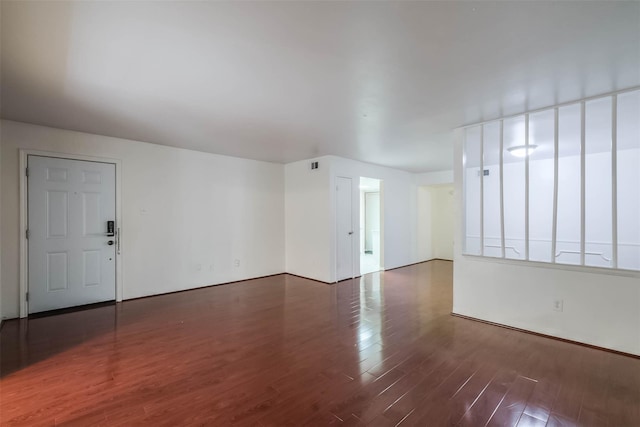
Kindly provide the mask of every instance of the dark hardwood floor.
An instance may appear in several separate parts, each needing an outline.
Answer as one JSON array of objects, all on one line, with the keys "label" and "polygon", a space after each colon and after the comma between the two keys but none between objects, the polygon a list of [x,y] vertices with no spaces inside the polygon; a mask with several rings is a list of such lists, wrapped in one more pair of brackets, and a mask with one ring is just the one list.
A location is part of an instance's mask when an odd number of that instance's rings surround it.
[{"label": "dark hardwood floor", "polygon": [[36,319],[6,322],[0,335],[0,421],[2,425],[113,425],[316,426],[332,425],[513,426],[603,426],[620,427],[640,425],[640,360],[451,316],[452,292],[452,263],[433,261],[330,285],[285,275],[124,302],[118,305]]}]

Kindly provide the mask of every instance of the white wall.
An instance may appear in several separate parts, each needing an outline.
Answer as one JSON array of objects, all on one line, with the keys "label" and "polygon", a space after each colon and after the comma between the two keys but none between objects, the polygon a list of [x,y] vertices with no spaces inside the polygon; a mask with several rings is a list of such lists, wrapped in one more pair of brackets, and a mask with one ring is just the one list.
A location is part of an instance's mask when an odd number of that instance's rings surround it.
[{"label": "white wall", "polygon": [[[44,127],[2,120],[1,138],[2,148],[1,264],[2,278],[1,298],[3,315],[9,318],[18,316],[19,231],[19,148],[120,159],[122,163],[122,235],[124,298],[128,299],[284,272],[284,165],[222,156],[139,142]],[[241,260],[239,268],[234,265],[235,259]]]},{"label": "white wall", "polygon": [[[285,165],[285,212],[286,272],[325,282],[332,282],[330,256],[331,258],[330,245],[332,232],[329,209],[330,203],[330,159],[326,157],[295,162]],[[309,169],[311,161],[318,161],[320,168],[313,170]]]},{"label": "white wall", "polygon": [[434,258],[433,252],[432,219],[432,203],[431,188],[428,186],[419,186],[417,199],[418,215],[417,227],[418,239],[418,257],[422,260],[430,260]]},{"label": "white wall", "polygon": [[448,184],[452,184],[454,181],[454,170],[447,170],[445,171],[440,171],[414,174],[414,180],[417,186],[422,186],[431,185]]},{"label": "white wall", "polygon": [[[616,275],[611,272],[571,266],[555,266],[519,261],[496,260],[462,255],[461,250],[463,224],[462,209],[463,180],[462,155],[462,131],[456,136],[454,171],[456,194],[455,208],[456,214],[454,265],[454,303],[453,312],[464,315],[541,333],[634,354],[640,355],[640,281],[637,274]],[[563,312],[553,311],[553,301],[563,299]]]}]

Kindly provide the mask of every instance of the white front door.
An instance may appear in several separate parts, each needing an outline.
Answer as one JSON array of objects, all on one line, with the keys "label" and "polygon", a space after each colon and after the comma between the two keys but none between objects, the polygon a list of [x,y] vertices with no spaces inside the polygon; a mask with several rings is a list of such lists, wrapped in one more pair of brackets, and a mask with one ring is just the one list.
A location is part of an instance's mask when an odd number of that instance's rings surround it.
[{"label": "white front door", "polygon": [[353,277],[353,236],[352,213],[352,178],[338,177],[336,189],[336,226],[337,234],[336,238],[337,250],[337,265],[336,272],[338,281]]},{"label": "white front door", "polygon": [[116,238],[113,234],[115,225],[108,231],[108,221],[115,221],[115,164],[64,159],[29,155],[28,160],[28,298],[29,313],[33,313],[99,302],[115,300]]}]

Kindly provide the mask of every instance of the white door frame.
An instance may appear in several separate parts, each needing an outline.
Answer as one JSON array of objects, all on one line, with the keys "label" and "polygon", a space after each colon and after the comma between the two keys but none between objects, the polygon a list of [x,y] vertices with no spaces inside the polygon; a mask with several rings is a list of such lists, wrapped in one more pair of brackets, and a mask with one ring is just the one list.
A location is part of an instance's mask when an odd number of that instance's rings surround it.
[{"label": "white door frame", "polygon": [[19,182],[20,190],[19,194],[20,216],[20,240],[19,257],[20,261],[19,278],[19,312],[20,318],[28,317],[28,304],[26,296],[28,289],[28,242],[26,235],[28,221],[27,188],[26,170],[28,163],[28,156],[30,155],[59,158],[72,160],[89,161],[114,164],[115,166],[116,222],[118,230],[118,250],[116,250],[116,302],[122,301],[123,294],[122,263],[123,257],[120,250],[122,243],[122,231],[123,227],[121,210],[122,206],[121,199],[121,178],[122,164],[120,159],[109,158],[74,154],[24,149],[19,149]]}]

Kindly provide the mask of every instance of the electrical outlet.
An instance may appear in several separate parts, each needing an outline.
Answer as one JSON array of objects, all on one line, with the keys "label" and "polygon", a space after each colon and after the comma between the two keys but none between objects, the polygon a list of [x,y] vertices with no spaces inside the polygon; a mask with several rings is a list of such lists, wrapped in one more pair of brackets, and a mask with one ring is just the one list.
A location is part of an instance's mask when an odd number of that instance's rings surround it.
[{"label": "electrical outlet", "polygon": [[234,262],[235,267],[239,267],[240,265],[240,260],[238,259],[237,258]]},{"label": "electrical outlet", "polygon": [[562,299],[558,299],[553,301],[553,307],[554,311],[561,312],[563,311],[563,301]]}]

